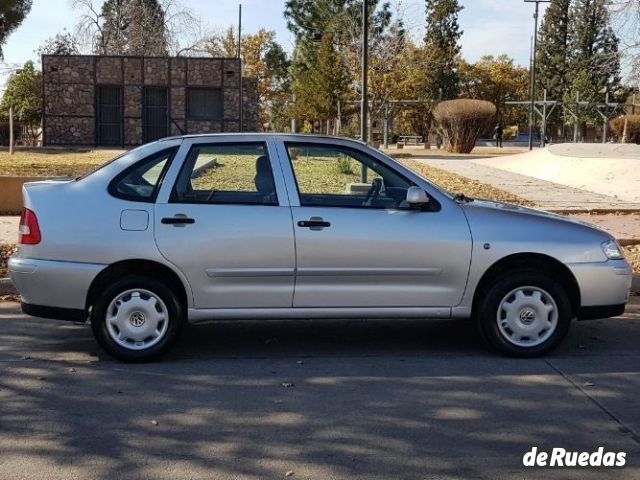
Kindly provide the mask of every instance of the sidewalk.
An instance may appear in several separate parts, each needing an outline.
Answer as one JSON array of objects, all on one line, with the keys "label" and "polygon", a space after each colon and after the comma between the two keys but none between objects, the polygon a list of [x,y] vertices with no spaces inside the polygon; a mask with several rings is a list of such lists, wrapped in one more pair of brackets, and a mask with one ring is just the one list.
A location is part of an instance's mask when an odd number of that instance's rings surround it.
[{"label": "sidewalk", "polygon": [[[416,158],[415,160],[437,168],[488,184],[532,202],[540,209],[554,211],[583,213],[591,211],[613,210],[618,211],[640,211],[640,203],[633,203],[618,199],[614,197],[570,187],[483,165],[464,159],[424,159]],[[639,230],[636,238],[640,238]]]}]

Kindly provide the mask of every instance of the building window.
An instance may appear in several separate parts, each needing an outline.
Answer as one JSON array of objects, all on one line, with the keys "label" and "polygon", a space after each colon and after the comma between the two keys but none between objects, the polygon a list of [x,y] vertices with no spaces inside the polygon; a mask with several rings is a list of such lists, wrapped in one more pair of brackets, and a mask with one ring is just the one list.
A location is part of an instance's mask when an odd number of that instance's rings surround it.
[{"label": "building window", "polygon": [[187,115],[190,120],[222,120],[223,116],[223,101],[221,89],[207,88],[189,88],[187,91]]}]

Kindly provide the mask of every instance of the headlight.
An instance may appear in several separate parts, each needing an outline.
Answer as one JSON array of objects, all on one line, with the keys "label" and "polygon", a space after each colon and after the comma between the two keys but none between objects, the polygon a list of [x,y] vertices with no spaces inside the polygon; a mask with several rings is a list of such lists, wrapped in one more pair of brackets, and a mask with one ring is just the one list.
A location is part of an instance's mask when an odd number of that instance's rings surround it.
[{"label": "headlight", "polygon": [[615,240],[604,241],[601,245],[603,252],[608,259],[622,259],[623,255],[620,248]]}]

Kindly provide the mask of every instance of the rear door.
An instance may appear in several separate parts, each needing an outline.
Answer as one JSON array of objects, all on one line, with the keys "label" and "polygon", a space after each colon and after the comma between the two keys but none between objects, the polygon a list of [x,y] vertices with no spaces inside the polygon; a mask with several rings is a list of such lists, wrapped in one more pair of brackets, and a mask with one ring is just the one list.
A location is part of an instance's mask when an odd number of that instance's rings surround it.
[{"label": "rear door", "polygon": [[192,286],[195,309],[292,307],[294,282],[295,253],[290,209],[281,171],[270,140],[263,136],[244,137],[206,137],[186,139],[168,175],[156,205],[155,216],[156,242],[162,254],[182,271]]}]

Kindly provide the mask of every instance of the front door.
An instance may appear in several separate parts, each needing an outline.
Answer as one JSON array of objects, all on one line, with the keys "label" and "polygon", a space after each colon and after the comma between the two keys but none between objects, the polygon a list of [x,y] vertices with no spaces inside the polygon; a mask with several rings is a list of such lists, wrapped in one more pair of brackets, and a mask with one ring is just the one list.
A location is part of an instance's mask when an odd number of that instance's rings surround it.
[{"label": "front door", "polygon": [[202,139],[186,139],[179,155],[187,154],[170,194],[158,199],[155,214],[155,232],[157,244],[162,254],[182,271],[189,281],[194,297],[194,304],[197,309],[291,307],[294,283],[295,254],[291,216],[281,173],[274,175],[270,152],[266,141],[225,143]]},{"label": "front door", "polygon": [[406,193],[412,183],[399,173],[360,150],[312,143],[307,144],[294,142],[284,145],[295,176],[300,206],[291,207],[296,240],[297,270],[294,307],[449,307],[459,304],[464,291],[470,262],[471,248],[470,232],[464,215],[458,205],[439,206],[433,198],[430,207],[412,211],[406,203]]}]

